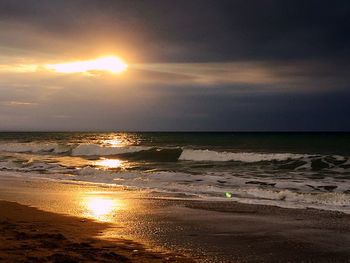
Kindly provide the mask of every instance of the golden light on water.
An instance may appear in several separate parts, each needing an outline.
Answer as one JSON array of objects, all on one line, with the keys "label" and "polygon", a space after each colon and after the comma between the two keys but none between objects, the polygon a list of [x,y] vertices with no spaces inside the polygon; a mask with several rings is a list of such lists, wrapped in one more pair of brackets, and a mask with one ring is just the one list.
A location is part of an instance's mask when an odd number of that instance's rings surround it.
[{"label": "golden light on water", "polygon": [[84,214],[87,216],[95,219],[101,221],[111,221],[115,214],[121,206],[121,204],[115,199],[110,198],[108,197],[92,196],[90,197],[86,197],[82,202],[86,213]]},{"label": "golden light on water", "polygon": [[107,56],[109,57],[104,57],[93,60],[84,61],[68,62],[70,63],[53,64],[47,65],[46,68],[60,73],[82,73],[92,71],[105,71],[113,73],[122,73],[127,69],[128,65],[120,58],[113,56]]},{"label": "golden light on water", "polygon": [[105,140],[104,143],[110,146],[114,147],[118,147],[123,146],[123,144],[122,140],[115,138],[116,139]]},{"label": "golden light on water", "polygon": [[103,145],[109,147],[123,147],[127,146],[136,145],[138,144],[140,138],[137,135],[133,134],[120,133],[116,134],[112,134],[108,136],[101,139],[100,142]]},{"label": "golden light on water", "polygon": [[104,167],[105,168],[119,168],[123,167],[123,161],[122,161],[118,159],[102,159],[95,162],[95,165]]}]

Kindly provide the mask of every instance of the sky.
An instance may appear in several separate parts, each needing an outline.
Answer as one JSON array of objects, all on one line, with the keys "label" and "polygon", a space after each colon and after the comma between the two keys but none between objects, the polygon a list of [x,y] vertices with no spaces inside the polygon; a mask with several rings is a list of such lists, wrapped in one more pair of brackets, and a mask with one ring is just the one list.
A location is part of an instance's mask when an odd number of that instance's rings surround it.
[{"label": "sky", "polygon": [[[350,131],[350,1],[266,0],[88,0],[0,0],[0,131]],[[48,69],[47,65],[92,60],[107,56],[117,56],[128,64],[127,70],[118,74],[97,70],[74,73],[63,73]]]}]

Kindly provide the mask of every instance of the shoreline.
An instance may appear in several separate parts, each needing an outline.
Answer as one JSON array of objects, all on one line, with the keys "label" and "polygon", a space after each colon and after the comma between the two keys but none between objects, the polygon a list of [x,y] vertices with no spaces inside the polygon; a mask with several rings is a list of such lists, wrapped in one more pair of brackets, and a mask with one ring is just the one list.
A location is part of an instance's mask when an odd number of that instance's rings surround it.
[{"label": "shoreline", "polygon": [[[156,252],[169,251],[175,252],[175,260],[195,260],[199,262],[280,262],[280,258],[287,262],[298,262],[302,261],[313,262],[347,262],[350,258],[350,215],[339,212],[335,212],[312,209],[292,209],[270,206],[243,204],[234,202],[206,201],[158,198],[155,194],[146,194],[139,191],[125,190],[114,187],[103,187],[87,185],[72,185],[56,182],[35,181],[9,178],[0,178],[0,199],[11,201],[30,206],[59,215],[64,214],[87,221],[94,220],[94,223],[109,225],[99,234],[99,239],[109,242],[113,240],[130,240]],[[110,202],[116,202],[117,206],[111,213],[111,217],[102,218],[87,212],[83,205],[86,200],[104,200]],[[178,255],[185,255],[189,257],[179,259]],[[57,223],[58,228],[62,225]]]},{"label": "shoreline", "polygon": [[[31,177],[25,177],[29,174],[25,172],[18,172],[6,171],[0,170],[0,178],[7,180],[20,180],[55,183],[81,186],[109,188],[113,189],[146,193],[147,196],[152,196],[153,193],[155,198],[168,200],[175,199],[193,201],[220,202],[227,202],[264,207],[266,206],[271,207],[276,207],[284,209],[288,209],[305,210],[314,209],[319,211],[323,211],[339,213],[350,215],[350,211],[348,206],[342,206],[337,204],[334,208],[329,204],[322,204],[316,199],[314,203],[295,203],[291,202],[287,203],[285,201],[285,195],[281,195],[280,199],[273,199],[257,197],[256,198],[248,199],[243,198],[236,194],[235,191],[229,192],[231,197],[205,196],[200,196],[193,193],[176,192],[163,190],[158,190],[153,191],[146,187],[140,187],[132,185],[121,185],[96,181],[80,180],[70,179],[70,177],[65,174],[63,175],[68,178],[64,179],[61,178],[62,174],[54,174],[59,177],[46,177],[39,173],[30,173]],[[332,192],[325,192],[322,194],[335,194]],[[337,194],[342,194],[340,193],[334,193]],[[341,200],[338,196],[337,198]]]}]

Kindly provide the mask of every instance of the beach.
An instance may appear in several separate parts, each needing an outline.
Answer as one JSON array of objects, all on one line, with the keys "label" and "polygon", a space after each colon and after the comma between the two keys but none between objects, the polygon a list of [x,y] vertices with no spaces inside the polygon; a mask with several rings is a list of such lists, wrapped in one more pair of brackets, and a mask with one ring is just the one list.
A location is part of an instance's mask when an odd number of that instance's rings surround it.
[{"label": "beach", "polygon": [[95,238],[108,226],[88,220],[45,212],[32,207],[24,206],[14,202],[0,201],[0,261],[3,262],[165,262],[193,262],[183,257],[174,254],[166,253],[154,253],[146,250],[144,246],[130,240],[126,240],[120,239],[112,241],[106,241]]},{"label": "beach", "polygon": [[3,262],[19,261],[66,262],[87,262],[91,261],[112,262],[130,261],[135,262],[312,262],[348,262],[350,258],[350,216],[340,212],[324,211],[313,209],[289,209],[270,206],[242,204],[230,201],[217,201],[191,200],[175,195],[138,191],[113,186],[49,181],[40,179],[25,180],[2,174],[0,186],[0,199],[5,200],[0,203],[1,240],[0,257]]},{"label": "beach", "polygon": [[168,262],[229,263],[350,263],[350,1],[141,0],[137,1],[115,0],[0,0],[0,263]]}]

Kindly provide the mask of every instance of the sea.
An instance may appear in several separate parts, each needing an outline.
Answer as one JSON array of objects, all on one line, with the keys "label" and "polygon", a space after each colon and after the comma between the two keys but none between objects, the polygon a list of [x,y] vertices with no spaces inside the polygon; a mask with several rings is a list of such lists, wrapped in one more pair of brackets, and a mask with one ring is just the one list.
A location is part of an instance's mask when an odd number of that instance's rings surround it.
[{"label": "sea", "polygon": [[1,132],[0,137],[0,176],[14,176],[25,180],[36,179],[60,181],[67,183],[97,184],[122,187],[158,193],[162,195],[188,199],[234,201],[243,203],[269,205],[290,208],[312,208],[345,212],[350,214],[350,133],[263,133],[212,132],[39,132]]}]

